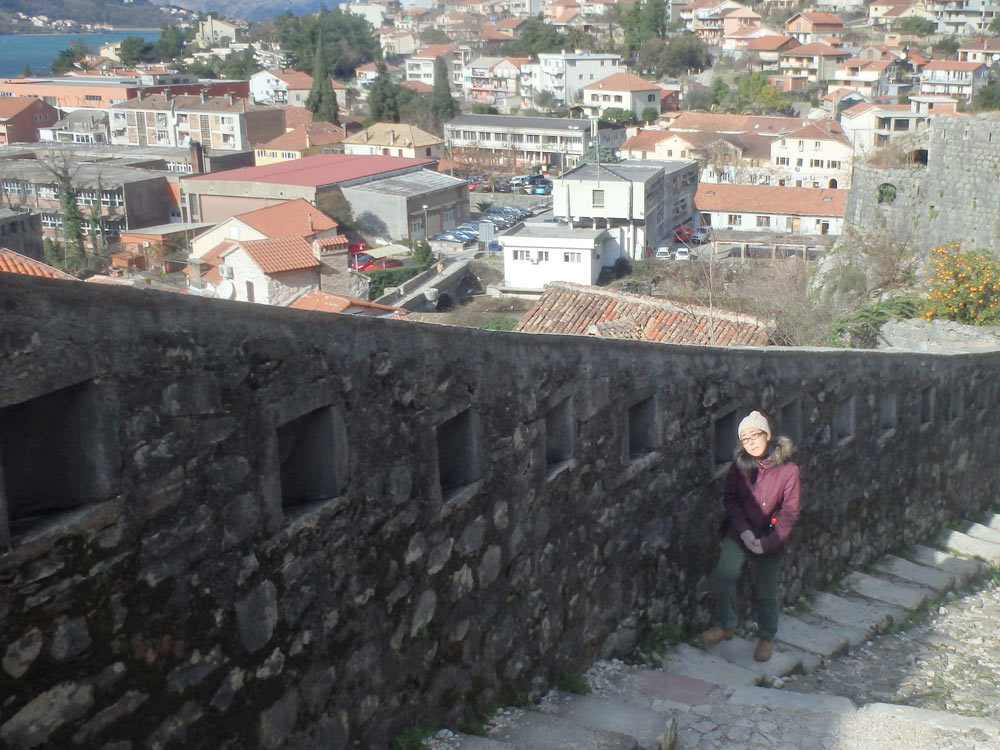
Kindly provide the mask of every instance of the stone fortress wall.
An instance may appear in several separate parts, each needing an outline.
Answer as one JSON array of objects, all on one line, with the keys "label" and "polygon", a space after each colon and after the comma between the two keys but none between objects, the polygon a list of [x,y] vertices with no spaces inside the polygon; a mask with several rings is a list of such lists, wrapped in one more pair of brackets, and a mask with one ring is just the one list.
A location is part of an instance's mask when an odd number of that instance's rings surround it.
[{"label": "stone fortress wall", "polygon": [[666,620],[696,628],[709,620],[722,485],[738,419],[763,404],[801,446],[805,509],[784,572],[786,597],[826,584],[847,570],[991,507],[999,488],[995,453],[1000,424],[986,407],[1000,398],[1000,352],[953,355],[831,350],[736,350],[496,332],[298,311],[0,274],[0,533],[10,544],[1,557],[0,744],[13,748],[383,748],[408,725],[461,726],[474,707],[542,691],[554,678],[631,647],[646,626]]},{"label": "stone fortress wall", "polygon": [[[944,244],[959,242],[970,248],[1000,249],[1000,120],[995,116],[981,115],[973,117],[944,117],[933,119],[931,127],[907,140],[907,148],[923,159],[926,151],[926,164],[917,163],[898,169],[877,169],[859,161],[854,168],[852,187],[847,200],[844,223],[856,226],[864,236],[875,238],[881,235],[909,244],[924,253]],[[879,202],[879,189],[883,184],[895,187],[895,200]]]}]

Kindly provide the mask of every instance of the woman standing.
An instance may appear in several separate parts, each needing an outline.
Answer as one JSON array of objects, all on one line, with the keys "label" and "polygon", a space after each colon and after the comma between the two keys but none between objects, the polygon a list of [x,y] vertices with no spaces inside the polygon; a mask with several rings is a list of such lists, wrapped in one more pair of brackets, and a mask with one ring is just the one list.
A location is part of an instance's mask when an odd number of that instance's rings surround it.
[{"label": "woman standing", "polygon": [[778,623],[778,589],[786,542],[798,520],[800,505],[800,476],[798,466],[789,459],[795,448],[788,437],[772,438],[771,422],[760,411],[753,411],[738,424],[739,444],[728,476],[723,498],[727,522],[716,573],[717,612],[715,625],[702,634],[702,641],[709,646],[732,638],[737,619],[733,600],[740,573],[747,558],[752,558],[755,568],[755,597],[759,640],[754,653],[755,660],[766,661],[771,657]]}]

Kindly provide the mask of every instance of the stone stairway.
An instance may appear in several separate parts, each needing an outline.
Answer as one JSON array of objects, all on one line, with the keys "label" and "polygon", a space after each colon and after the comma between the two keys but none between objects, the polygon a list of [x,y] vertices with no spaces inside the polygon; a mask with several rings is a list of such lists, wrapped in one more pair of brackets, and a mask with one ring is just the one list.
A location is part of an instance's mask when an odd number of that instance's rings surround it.
[{"label": "stone stairway", "polygon": [[599,662],[587,672],[591,695],[550,692],[535,710],[503,709],[488,724],[488,738],[441,731],[427,745],[438,750],[712,750],[724,748],[758,750],[912,750],[919,748],[962,750],[997,750],[1000,746],[1000,721],[885,703],[870,703],[859,707],[843,696],[781,690],[782,678],[798,670],[809,671],[903,622],[915,611],[940,601],[949,591],[984,577],[989,568],[983,561],[1000,566],[1000,515],[990,515],[981,523],[962,523],[963,531],[945,530],[928,546],[918,546],[909,559],[888,555],[867,573],[853,572],[840,581],[834,593],[820,592],[797,604],[794,614],[782,614],[773,658],[765,664],[753,661],[753,641],[737,637],[704,650],[681,643],[661,655],[658,669],[634,667],[619,661]]}]

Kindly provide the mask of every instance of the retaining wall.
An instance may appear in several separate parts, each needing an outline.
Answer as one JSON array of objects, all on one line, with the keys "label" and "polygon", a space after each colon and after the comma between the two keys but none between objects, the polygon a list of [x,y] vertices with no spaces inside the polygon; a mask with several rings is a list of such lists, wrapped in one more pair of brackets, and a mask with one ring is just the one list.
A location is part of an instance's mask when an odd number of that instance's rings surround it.
[{"label": "retaining wall", "polygon": [[784,571],[785,597],[829,582],[848,569],[934,533],[953,519],[973,517],[996,498],[999,424],[985,407],[997,402],[1000,354],[941,355],[821,350],[739,350],[495,332],[328,314],[0,274],[0,469],[11,548],[1,557],[0,740],[10,747],[193,748],[384,748],[401,729],[415,724],[461,726],[473,709],[519,693],[536,695],[559,674],[583,669],[595,658],[627,651],[645,627],[664,620],[696,628],[709,621],[722,482],[738,419],[753,406],[770,408],[800,445],[805,507]]}]

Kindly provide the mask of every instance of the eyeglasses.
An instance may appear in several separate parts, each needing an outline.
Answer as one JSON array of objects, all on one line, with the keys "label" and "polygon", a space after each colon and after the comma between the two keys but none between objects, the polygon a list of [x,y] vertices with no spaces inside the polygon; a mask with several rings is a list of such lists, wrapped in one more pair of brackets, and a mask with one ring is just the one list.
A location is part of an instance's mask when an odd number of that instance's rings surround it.
[{"label": "eyeglasses", "polygon": [[749,434],[744,437],[740,437],[740,441],[742,445],[747,445],[760,439],[766,437],[766,433],[762,431],[758,431]]}]

